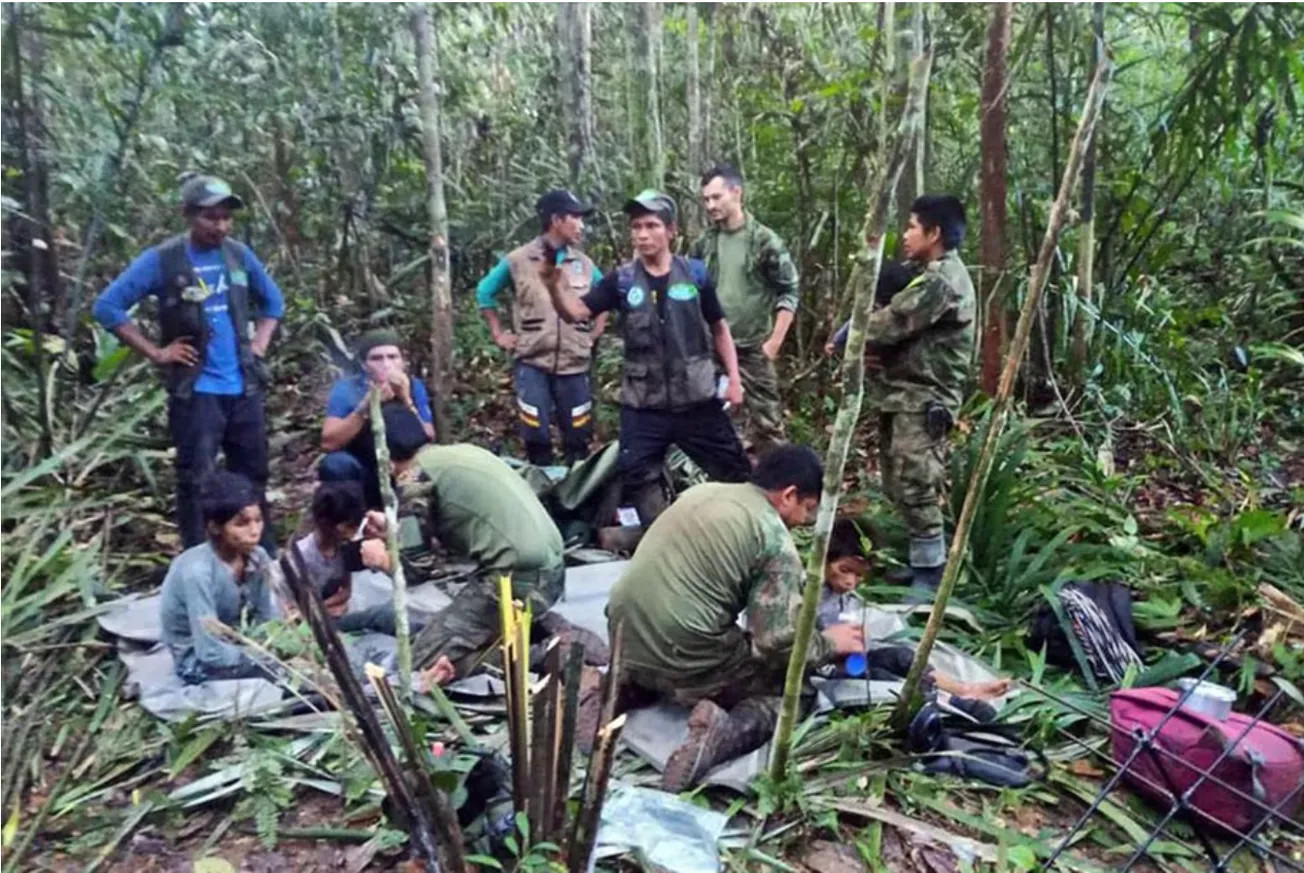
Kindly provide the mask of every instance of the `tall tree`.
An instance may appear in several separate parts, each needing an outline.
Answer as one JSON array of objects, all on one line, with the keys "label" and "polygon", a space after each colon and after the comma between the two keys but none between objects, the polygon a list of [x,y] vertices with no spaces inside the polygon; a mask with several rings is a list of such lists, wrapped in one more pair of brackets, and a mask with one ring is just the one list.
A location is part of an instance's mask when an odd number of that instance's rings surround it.
[{"label": "tall tree", "polygon": [[843,366],[842,396],[825,460],[822,492],[806,574],[807,579],[786,675],[780,719],[777,726],[771,762],[771,777],[778,781],[785,775],[791,737],[795,722],[820,595],[823,588],[829,540],[842,488],[846,463],[863,401],[866,333],[883,256],[886,230],[891,216],[892,194],[906,165],[915,140],[921,132],[932,59],[931,47],[921,38],[918,54],[911,61],[905,102],[892,148],[868,207],[861,230],[862,246],[851,278],[853,307]]},{"label": "tall tree", "polygon": [[591,44],[592,40],[591,5],[583,3],[562,3],[558,5],[556,45],[560,64],[563,111],[567,134],[567,155],[571,187],[594,195],[597,171],[591,83]]},{"label": "tall tree", "polygon": [[440,113],[438,94],[438,46],[429,6],[423,3],[415,6],[411,14],[411,26],[415,41],[424,161],[427,179],[427,206],[430,224],[428,247],[432,308],[432,366],[433,410],[438,440],[449,441],[453,437],[449,411],[449,399],[451,394],[454,329],[449,270],[448,221],[443,185]]},{"label": "tall tree", "polygon": [[705,86],[702,97],[702,149],[701,160],[704,165],[715,164],[716,136],[716,127],[714,121],[714,113],[716,81],[717,30],[716,25],[716,7],[712,4],[706,4],[702,13],[704,17],[707,43],[705,81]]},{"label": "tall tree", "polygon": [[1001,299],[1001,287],[1007,263],[1005,243],[1007,215],[1006,78],[1012,27],[1012,4],[1001,2],[992,5],[992,15],[988,30],[988,43],[981,98],[980,135],[981,169],[980,184],[981,237],[980,241],[981,291],[984,304],[980,384],[985,393],[994,396],[999,380],[1006,327],[1005,308]]},{"label": "tall tree", "polygon": [[[1091,332],[1091,321],[1088,311],[1092,304],[1094,295],[1096,146],[1099,121],[1085,147],[1083,162],[1081,203],[1077,263],[1077,292],[1078,300],[1073,323],[1070,357],[1070,370],[1075,380],[1081,379],[1086,361]],[[1102,62],[1104,35],[1104,3],[1096,2],[1093,6],[1092,29],[1092,75]]]},{"label": "tall tree", "polygon": [[[894,52],[895,69],[894,73],[895,107],[903,106],[906,98],[909,72],[914,59],[920,53],[924,40],[925,22],[922,3],[913,3],[910,8],[910,22],[907,28],[895,30],[895,35],[898,43]],[[920,119],[921,129],[918,137],[913,140],[905,168],[900,177],[896,191],[896,203],[899,225],[903,227],[909,215],[909,209],[914,199],[925,192],[925,161],[927,128],[927,95],[925,95],[924,115]],[[890,5],[886,8],[885,17],[893,16],[894,8]]]},{"label": "tall tree", "polygon": [[[690,184],[694,176],[705,169],[704,162],[702,119],[702,102],[699,51],[699,15],[697,3],[689,3],[687,10],[687,56],[686,89],[688,120],[687,172]],[[694,198],[686,212],[688,238],[693,239],[697,236],[701,222],[700,208]]]},{"label": "tall tree", "polygon": [[626,6],[627,21],[634,43],[630,113],[636,176],[636,186],[660,188],[664,185],[665,167],[662,125],[660,116],[658,51],[661,40],[661,3],[651,2]]}]

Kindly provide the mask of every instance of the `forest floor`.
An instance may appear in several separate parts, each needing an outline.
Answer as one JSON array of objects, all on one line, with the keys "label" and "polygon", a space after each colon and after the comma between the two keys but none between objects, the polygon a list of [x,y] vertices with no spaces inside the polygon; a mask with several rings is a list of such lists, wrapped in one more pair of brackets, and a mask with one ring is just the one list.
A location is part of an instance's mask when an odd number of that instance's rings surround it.
[{"label": "forest floor", "polygon": [[[743,800],[713,789],[699,795],[700,801],[732,812],[749,845],[725,853],[731,869],[811,870],[815,873],[949,873],[967,869],[960,837],[982,843],[990,857],[972,869],[1031,870],[1043,863],[1099,790],[1110,771],[1065,738],[1070,732],[1107,753],[1105,732],[1087,725],[1059,703],[1026,691],[1011,717],[1026,726],[1031,744],[1052,758],[1051,772],[1024,789],[1004,789],[911,771],[877,716],[843,716],[827,729],[837,752],[799,758],[806,784],[797,791],[761,784],[757,795]],[[188,810],[164,809],[123,831],[121,845],[104,857],[104,848],[145,797],[157,802],[169,792],[213,770],[219,750],[233,755],[249,748],[275,748],[289,741],[283,736],[247,736],[244,730],[217,736],[173,776],[169,770],[186,741],[151,723],[134,704],[122,703],[107,724],[123,723],[150,740],[150,754],[105,779],[94,810],[75,808],[49,822],[27,857],[31,868],[70,873],[95,867],[115,873],[226,873],[226,866],[195,867],[196,858],[220,858],[236,870],[264,873],[392,867],[400,857],[373,844],[294,836],[297,830],[348,827],[355,837],[379,823],[379,809],[305,787],[291,788],[288,802],[280,803],[274,846],[260,839],[241,804],[232,797]],[[319,367],[273,391],[270,433],[274,461],[271,491],[283,539],[299,526],[312,489],[321,402],[329,387],[328,370]],[[1061,862],[1064,870],[1117,870],[1159,819],[1159,813],[1122,787],[1082,831],[1081,838]],[[1164,445],[1139,432],[1121,437],[1113,461],[1121,468],[1154,470],[1129,497],[1142,532],[1174,506],[1198,506],[1214,498],[1166,459]],[[470,441],[513,450],[513,406],[506,368],[488,358],[466,369],[476,380],[459,393]],[[1069,699],[1099,701],[1069,675],[1032,664],[1014,641],[1022,629],[1008,627],[998,634],[953,630],[948,637],[1014,675],[1040,682]],[[1181,617],[1148,635],[1147,643],[1170,647],[1199,644],[1238,624],[1259,628],[1248,611],[1224,614],[1215,622],[1183,605]],[[1176,821],[1134,869],[1140,871],[1207,870],[1193,827]],[[847,506],[858,512],[882,507],[870,483],[875,476],[872,428],[866,426],[849,465]],[[175,536],[137,528],[114,544],[115,551],[154,552],[160,557],[152,571],[138,574],[131,587],[150,588],[161,580],[166,554],[176,550]],[[67,762],[53,756],[17,816],[24,827],[38,813]],[[626,782],[653,784],[649,769],[627,756],[619,773]],[[1275,849],[1287,858],[1304,859],[1304,838],[1276,835]],[[1294,456],[1281,467],[1286,483],[1304,483],[1304,458]],[[1228,870],[1267,870],[1249,852],[1240,853]],[[865,767],[863,775],[846,760],[877,760],[897,758],[895,768]],[[1300,707],[1286,717],[1284,728],[1304,738]],[[1247,689],[1249,702],[1261,700],[1271,687],[1266,681]],[[889,824],[875,824],[875,811],[887,811]],[[1248,648],[1236,654],[1253,670]],[[246,783],[250,796],[264,787]]]}]

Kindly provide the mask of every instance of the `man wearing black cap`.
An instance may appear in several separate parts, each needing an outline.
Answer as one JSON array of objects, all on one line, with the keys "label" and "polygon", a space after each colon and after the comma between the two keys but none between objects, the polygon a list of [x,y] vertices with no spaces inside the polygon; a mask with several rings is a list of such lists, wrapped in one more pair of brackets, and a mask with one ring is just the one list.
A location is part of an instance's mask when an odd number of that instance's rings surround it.
[{"label": "man wearing black cap", "polygon": [[[636,257],[602,279],[582,300],[567,294],[558,269],[543,271],[556,310],[568,321],[582,321],[614,309],[621,311],[624,354],[619,464],[627,498],[632,498],[644,526],[649,525],[665,505],[657,482],[669,444],[677,445],[714,480],[745,482],[752,469],[721,399],[736,409],[744,399],[734,343],[711,278],[703,262],[672,255],[671,244],[676,230],[677,208],[670,196],[648,189],[625,204]],[[717,363],[722,364],[728,378],[724,398],[717,396]]]},{"label": "man wearing black cap", "polygon": [[[514,379],[520,430],[530,462],[547,466],[554,462],[549,425],[555,422],[561,434],[567,464],[587,456],[593,417],[590,369],[593,346],[605,327],[605,316],[570,324],[558,316],[540,274],[549,252],[565,281],[565,295],[578,300],[602,275],[578,247],[583,237],[584,217],[593,210],[567,190],[552,190],[536,203],[542,234],[509,254],[478,283],[477,302],[498,346],[514,354]],[[512,332],[502,329],[495,307],[496,296],[510,285],[514,290]]]},{"label": "man wearing black cap", "polygon": [[[97,320],[136,351],[164,369],[169,395],[169,425],[176,450],[178,524],[186,548],[205,542],[204,526],[198,502],[198,485],[213,468],[219,449],[225,453],[227,469],[246,476],[262,496],[269,472],[264,397],[268,379],[263,359],[284,309],[282,293],[253,253],[230,236],[233,212],[245,205],[225,181],[209,176],[190,174],[182,178],[181,197],[188,231],[144,252],[98,296],[92,310]],[[130,318],[130,309],[147,296],[157,297],[161,344],[151,341]],[[264,527],[263,546],[274,554],[276,537],[269,520]],[[249,328],[251,320],[256,324],[251,338]]]},{"label": "man wearing black cap", "polygon": [[321,436],[321,447],[326,454],[317,468],[320,481],[356,481],[361,482],[369,507],[380,508],[381,501],[371,420],[371,391],[380,392],[387,442],[393,456],[408,457],[424,444],[433,441],[435,434],[429,397],[423,382],[408,375],[397,335],[391,330],[373,330],[358,341],[356,356],[362,372],[340,378],[333,387],[328,400]]}]

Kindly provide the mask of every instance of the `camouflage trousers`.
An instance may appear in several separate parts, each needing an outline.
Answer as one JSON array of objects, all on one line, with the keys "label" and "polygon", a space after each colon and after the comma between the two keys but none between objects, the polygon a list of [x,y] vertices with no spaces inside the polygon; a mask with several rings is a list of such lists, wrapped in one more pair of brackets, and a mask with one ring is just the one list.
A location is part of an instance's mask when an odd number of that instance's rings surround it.
[{"label": "camouflage trousers", "polygon": [[773,445],[786,441],[782,403],[775,363],[766,357],[760,346],[750,347],[738,347],[737,352],[738,362],[744,395],[741,432],[745,445],[759,454]]},{"label": "camouflage trousers", "polygon": [[[459,676],[465,675],[475,664],[486,656],[491,646],[501,635],[501,617],[498,592],[499,571],[489,570],[478,574],[457,593],[447,607],[435,614],[415,638],[413,644],[413,664],[415,668],[427,668],[441,655],[445,655],[453,662]],[[513,598],[529,605],[536,622],[560,599],[564,591],[565,569],[560,566],[547,570],[518,571],[511,574]]]},{"label": "camouflage trousers", "polygon": [[879,447],[880,467],[884,491],[903,517],[912,541],[933,540],[941,537],[943,532],[943,517],[940,501],[945,488],[948,435],[933,436],[928,433],[926,413],[884,412],[879,417]]},{"label": "camouflage trousers", "polygon": [[744,701],[773,714],[776,720],[780,709],[787,664],[770,665],[755,658],[751,653],[749,645],[745,642],[731,653],[723,666],[710,672],[688,675],[634,665],[626,665],[623,669],[618,711],[650,705],[662,699],[689,707],[704,699],[710,699],[726,711],[731,710]]}]

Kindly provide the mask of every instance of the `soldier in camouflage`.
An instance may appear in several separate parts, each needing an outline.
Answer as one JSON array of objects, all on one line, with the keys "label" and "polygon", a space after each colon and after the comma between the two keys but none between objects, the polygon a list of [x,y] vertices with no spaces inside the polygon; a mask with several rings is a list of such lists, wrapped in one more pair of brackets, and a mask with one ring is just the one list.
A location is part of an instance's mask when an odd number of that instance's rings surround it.
[{"label": "soldier in camouflage", "polygon": [[701,180],[704,206],[714,225],[693,243],[689,256],[704,261],[717,287],[719,298],[735,340],[744,394],[743,434],[756,456],[785,438],[783,407],[774,363],[794,319],[798,303],[798,271],[781,237],[742,208],[743,181],[738,169],[723,164],[704,173]]},{"label": "soldier in camouflage", "polygon": [[912,204],[910,218],[901,243],[906,257],[923,269],[910,283],[871,315],[866,333],[870,393],[879,410],[880,462],[884,490],[904,517],[910,537],[909,556],[916,596],[930,596],[939,584],[946,558],[941,498],[944,491],[949,434],[963,399],[970,373],[975,337],[975,291],[957,251],[964,238],[966,225],[963,205],[951,195],[924,195]]},{"label": "soldier in camouflage", "polygon": [[[748,484],[707,483],[690,488],[653,523],[626,572],[614,588],[607,611],[610,628],[621,625],[623,675],[620,708],[625,709],[661,698],[692,706],[687,740],[673,752],[663,773],[662,788],[677,792],[700,780],[714,766],[760,747],[772,735],[802,601],[804,568],[787,528],[806,523],[818,506],[823,475],[818,457],[806,446],[783,445],[762,456]],[[807,659],[814,667],[838,654],[864,650],[863,630],[859,626],[835,624],[812,639]],[[581,705],[582,713],[593,708],[595,694]],[[746,631],[738,626],[739,613],[746,615]]]}]

